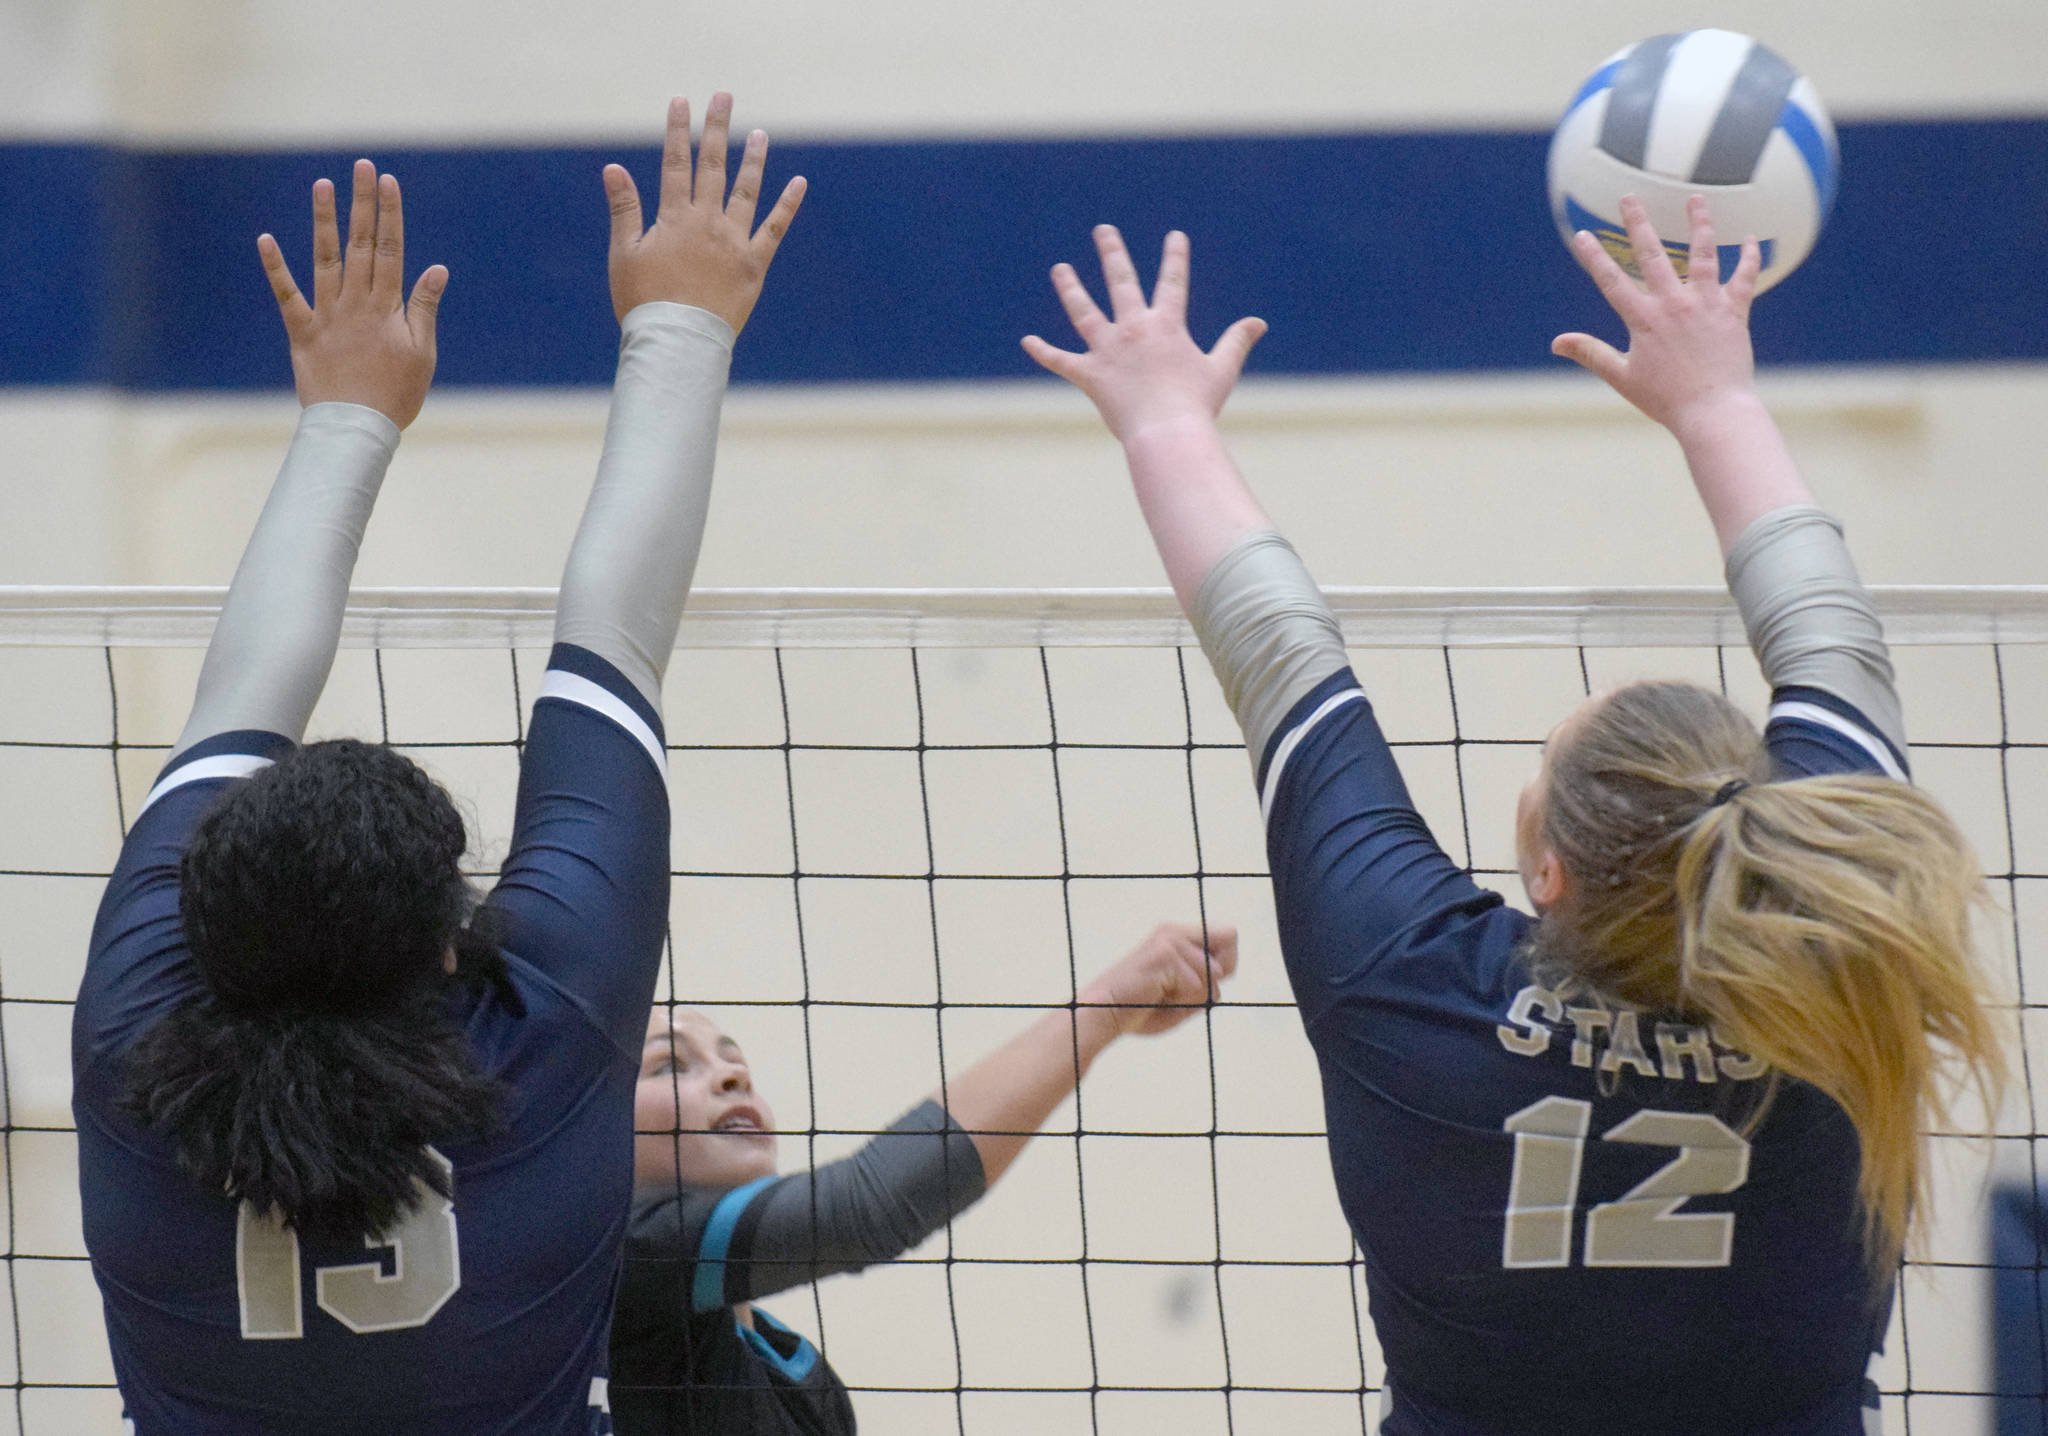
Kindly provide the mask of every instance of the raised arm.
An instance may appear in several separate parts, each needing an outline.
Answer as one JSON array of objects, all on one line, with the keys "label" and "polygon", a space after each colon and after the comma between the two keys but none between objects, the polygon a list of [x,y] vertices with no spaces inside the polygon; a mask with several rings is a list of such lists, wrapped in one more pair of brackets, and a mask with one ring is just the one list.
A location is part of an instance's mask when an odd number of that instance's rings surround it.
[{"label": "raised arm", "polygon": [[1620,208],[1645,279],[1640,288],[1586,231],[1574,236],[1573,252],[1630,331],[1625,353],[1585,333],[1566,333],[1553,340],[1552,351],[1589,369],[1677,438],[1725,556],[1752,522],[1775,509],[1814,501],[1756,390],[1748,321],[1761,256],[1753,238],[1745,241],[1740,262],[1725,285],[1718,280],[1718,251],[1705,201],[1696,195],[1689,203],[1693,232],[1687,279],[1681,280],[1637,200],[1624,197]]},{"label": "raised arm", "polygon": [[1272,528],[1222,443],[1215,422],[1253,346],[1267,329],[1263,319],[1238,319],[1206,354],[1190,336],[1185,320],[1190,266],[1188,237],[1177,231],[1168,234],[1153,298],[1148,304],[1123,240],[1113,225],[1099,225],[1093,230],[1113,317],[1103,315],[1072,266],[1061,262],[1051,270],[1055,291],[1087,350],[1081,354],[1059,349],[1036,335],[1025,336],[1022,347],[1040,365],[1076,385],[1094,402],[1108,427],[1124,447],[1139,504],[1183,608],[1192,611],[1202,578],[1229,549],[1245,536]]},{"label": "raised arm", "polygon": [[1237,969],[1236,929],[1216,926],[1207,931],[1187,924],[1167,923],[1158,927],[1118,963],[1080,989],[1074,1009],[1051,1012],[950,1082],[935,1098],[974,1142],[987,1185],[993,1186],[1056,1108],[1074,1091],[1103,1050],[1123,1035],[1154,1035],[1173,1029],[1213,999],[1217,984]]},{"label": "raised arm", "polygon": [[555,640],[595,652],[623,674],[655,710],[702,538],[732,344],[757,300],[770,263],[804,195],[806,180],[794,177],[757,230],[754,223],[769,141],[761,130],[751,133],[729,197],[725,173],[732,96],[714,94],[693,174],[689,102],[672,100],[668,114],[657,219],[645,229],[637,187],[623,166],[606,166],[604,180],[612,218],[609,269],[613,305],[623,330],[611,415],[598,476],[564,569]]},{"label": "raised arm", "polygon": [[732,343],[757,300],[768,266],[805,190],[795,178],[757,230],[754,221],[768,138],[754,132],[728,198],[725,169],[731,96],[720,93],[711,101],[700,155],[693,166],[689,105],[679,98],[668,107],[658,219],[645,229],[635,185],[620,165],[602,172],[611,215],[609,288],[623,338],[609,424],[595,483],[565,565],[552,652],[524,749],[511,843],[492,902],[508,921],[507,944],[587,1001],[624,1049],[640,1042],[665,932],[669,899],[669,819],[660,691],[701,541]]},{"label": "raised arm", "polygon": [[256,730],[299,740],[331,668],[359,543],[401,430],[418,414],[436,366],[435,318],[449,273],[438,264],[421,274],[408,304],[402,288],[404,256],[402,201],[397,180],[360,159],[355,166],[346,255],[340,241],[333,184],[322,178],[313,187],[314,234],[313,303],[300,291],[274,238],[261,235],[258,249],[285,324],[302,416],[290,449],[238,568],[201,670],[194,706],[171,757],[222,733]]},{"label": "raised arm", "polygon": [[1875,726],[1900,760],[1905,752],[1903,721],[1881,625],[1851,561],[1839,521],[1819,508],[1756,391],[1748,321],[1761,256],[1753,236],[1744,240],[1740,262],[1725,284],[1719,280],[1715,234],[1706,202],[1696,195],[1689,204],[1692,229],[1687,279],[1680,280],[1638,201],[1625,197],[1621,209],[1645,283],[1639,288],[1588,232],[1574,236],[1574,253],[1630,331],[1626,354],[1582,332],[1558,336],[1552,351],[1589,369],[1677,438],[1722,549],[1729,583],[1765,677],[1775,689],[1810,688],[1844,701]]},{"label": "raised arm", "polygon": [[[1103,1050],[1122,1035],[1164,1033],[1203,1008],[1238,962],[1235,929],[1197,927],[1166,923],[1079,992],[1075,1008],[1055,1010],[965,1071],[851,1156],[809,1171],[739,1187],[712,1201],[681,1196],[639,1205],[626,1277],[636,1300],[659,1301],[679,1283],[695,1311],[711,1310],[894,1258],[929,1236],[995,1185],[1053,1110],[1072,1092]],[[636,1275],[635,1261],[655,1264]]]},{"label": "raised arm", "polygon": [[1205,354],[1185,327],[1191,250],[1185,233],[1168,233],[1153,298],[1148,305],[1120,234],[1103,224],[1094,233],[1113,313],[1106,318],[1069,264],[1052,269],[1054,288],[1087,349],[1083,354],[1059,349],[1033,334],[1022,341],[1031,358],[1086,392],[1123,446],[1136,496],[1168,575],[1244,731],[1254,770],[1261,769],[1271,742],[1294,704],[1346,665],[1341,632],[1310,575],[1258,505],[1224,446],[1215,421],[1253,345],[1267,330],[1263,319],[1238,319]]}]

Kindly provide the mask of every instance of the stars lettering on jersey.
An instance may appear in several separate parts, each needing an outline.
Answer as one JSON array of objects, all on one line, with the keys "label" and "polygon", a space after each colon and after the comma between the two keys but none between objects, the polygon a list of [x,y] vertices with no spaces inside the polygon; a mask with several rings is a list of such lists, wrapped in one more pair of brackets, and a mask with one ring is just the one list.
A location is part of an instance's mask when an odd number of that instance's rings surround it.
[{"label": "stars lettering on jersey", "polygon": [[1571,1064],[1613,1075],[1628,1070],[1645,1077],[1713,1083],[1724,1077],[1737,1081],[1751,1080],[1765,1074],[1766,1064],[1719,1042],[1710,1029],[1692,1024],[1655,1021],[1653,1038],[1657,1053],[1653,1059],[1643,1039],[1644,1014],[1622,1007],[1568,1005],[1562,994],[1538,984],[1525,985],[1515,996],[1495,1032],[1505,1051],[1535,1059],[1549,1050],[1554,1038],[1569,1035]]}]

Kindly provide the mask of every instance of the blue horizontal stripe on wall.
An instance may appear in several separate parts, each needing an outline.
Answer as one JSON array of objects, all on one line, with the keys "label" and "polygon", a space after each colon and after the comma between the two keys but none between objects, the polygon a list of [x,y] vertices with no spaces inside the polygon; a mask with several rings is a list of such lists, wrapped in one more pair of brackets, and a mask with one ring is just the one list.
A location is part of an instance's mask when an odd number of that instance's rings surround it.
[{"label": "blue horizontal stripe on wall", "polygon": [[[770,187],[801,171],[812,189],[736,356],[735,378],[755,382],[866,382],[1013,378],[1036,374],[1016,343],[1029,330],[1072,342],[1045,273],[1060,258],[1093,270],[1089,226],[1106,219],[1123,227],[1148,278],[1167,227],[1187,228],[1196,246],[1192,324],[1205,342],[1238,314],[1259,313],[1273,324],[1250,368],[1280,374],[1495,370],[1554,367],[1547,342],[1564,328],[1620,332],[1553,232],[1544,195],[1544,133],[1466,131],[1268,137],[781,144],[771,153]],[[256,258],[254,236],[273,230],[303,282],[310,269],[308,187],[321,174],[345,180],[352,151],[203,153],[14,143],[0,152],[0,384],[111,385],[137,391],[274,388],[291,382],[284,343]],[[1842,129],[1843,182],[1827,232],[1803,269],[1760,302],[1754,327],[1761,359],[1792,364],[2048,359],[2048,275],[2031,239],[2048,232],[2048,117],[2004,120],[1849,124]],[[440,383],[480,385],[607,384],[617,339],[605,285],[602,163],[626,162],[651,200],[659,158],[654,147],[377,149],[372,155],[406,185],[409,270],[444,261],[454,274],[442,317]]]}]

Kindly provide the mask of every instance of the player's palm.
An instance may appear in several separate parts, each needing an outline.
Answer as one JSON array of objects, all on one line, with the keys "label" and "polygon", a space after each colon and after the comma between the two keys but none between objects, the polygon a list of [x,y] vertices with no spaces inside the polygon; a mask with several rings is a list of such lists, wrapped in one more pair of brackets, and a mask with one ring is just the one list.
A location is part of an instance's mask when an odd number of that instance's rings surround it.
[{"label": "player's palm", "polygon": [[420,275],[408,303],[403,293],[404,247],[402,197],[395,177],[379,176],[367,159],[355,163],[346,256],[338,232],[333,184],[324,178],[314,185],[314,293],[311,305],[297,286],[273,236],[260,236],[258,249],[288,333],[296,392],[303,405],[345,401],[377,409],[402,429],[417,417],[436,367],[436,317],[449,272],[436,264]]},{"label": "player's palm", "polygon": [[760,293],[769,265],[803,198],[807,182],[800,176],[791,180],[757,231],[754,224],[768,143],[764,132],[751,133],[729,199],[725,187],[731,96],[721,92],[712,98],[693,175],[688,102],[679,98],[671,102],[665,139],[658,215],[653,227],[644,229],[638,190],[623,166],[607,165],[603,175],[613,219],[608,267],[616,317],[621,318],[642,303],[662,301],[692,305],[718,315],[737,333],[744,325]]},{"label": "player's palm", "polygon": [[1628,328],[1630,343],[1626,354],[1585,333],[1567,333],[1553,341],[1553,351],[1591,370],[1652,419],[1669,427],[1685,424],[1689,416],[1732,395],[1746,394],[1753,388],[1754,362],[1747,321],[1761,261],[1755,238],[1745,240],[1740,261],[1725,285],[1719,279],[1717,243],[1706,201],[1695,195],[1688,204],[1692,227],[1687,279],[1681,281],[1639,201],[1624,197],[1622,211],[1644,284],[1639,288],[1589,234],[1574,236],[1574,252]]},{"label": "player's palm", "polygon": [[1252,347],[1267,330],[1263,319],[1240,318],[1206,354],[1193,340],[1185,323],[1190,267],[1188,236],[1175,230],[1167,235],[1158,281],[1148,304],[1121,236],[1112,225],[1098,225],[1094,234],[1114,317],[1104,316],[1071,266],[1063,263],[1052,269],[1053,285],[1075,330],[1088,347],[1084,354],[1060,349],[1036,335],[1025,336],[1022,346],[1037,363],[1079,387],[1096,405],[1113,434],[1124,442],[1142,430],[1191,418],[1214,419],[1233,388]]}]

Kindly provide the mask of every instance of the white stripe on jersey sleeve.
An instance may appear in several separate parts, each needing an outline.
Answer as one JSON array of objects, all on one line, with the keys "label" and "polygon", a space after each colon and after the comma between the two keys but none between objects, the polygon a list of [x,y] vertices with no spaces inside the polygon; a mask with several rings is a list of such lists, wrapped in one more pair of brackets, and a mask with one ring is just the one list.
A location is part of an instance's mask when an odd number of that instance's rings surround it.
[{"label": "white stripe on jersey sleeve", "polygon": [[550,669],[545,673],[539,697],[558,698],[587,708],[609,719],[637,741],[664,775],[666,770],[665,751],[652,729],[626,702],[598,684],[578,675],[561,670]]},{"label": "white stripe on jersey sleeve", "polygon": [[246,778],[275,761],[264,756],[227,753],[197,759],[187,763],[161,778],[149,793],[136,815],[138,819],[152,805],[171,791],[193,782],[224,778]]},{"label": "white stripe on jersey sleeve", "polygon": [[1333,695],[1285,735],[1274,754],[1261,796],[1262,819],[1269,823],[1281,776],[1286,763],[1300,743],[1317,724],[1338,707],[1355,700],[1363,700],[1365,696],[1361,688],[1350,688]]},{"label": "white stripe on jersey sleeve", "polygon": [[1809,723],[1828,728],[1850,739],[1867,752],[1886,775],[1900,781],[1908,781],[1906,773],[1883,739],[1844,716],[1820,705],[1797,701],[1786,701],[1773,704],[1768,713],[1768,720],[1783,718]]}]

